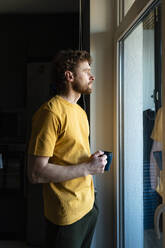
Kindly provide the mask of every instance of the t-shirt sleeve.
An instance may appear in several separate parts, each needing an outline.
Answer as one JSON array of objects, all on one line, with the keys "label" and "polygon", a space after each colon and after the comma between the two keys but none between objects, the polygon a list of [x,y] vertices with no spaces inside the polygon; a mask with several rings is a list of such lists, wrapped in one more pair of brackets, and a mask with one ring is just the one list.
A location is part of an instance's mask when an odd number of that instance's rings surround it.
[{"label": "t-shirt sleeve", "polygon": [[28,148],[28,153],[32,155],[53,157],[53,154],[56,142],[58,135],[59,124],[56,117],[55,116],[52,112],[44,109],[44,110],[39,111],[34,117],[32,123],[32,130]]},{"label": "t-shirt sleeve", "polygon": [[151,136],[152,139],[159,142],[162,142],[162,108],[160,108],[157,113],[155,120],[154,126]]}]

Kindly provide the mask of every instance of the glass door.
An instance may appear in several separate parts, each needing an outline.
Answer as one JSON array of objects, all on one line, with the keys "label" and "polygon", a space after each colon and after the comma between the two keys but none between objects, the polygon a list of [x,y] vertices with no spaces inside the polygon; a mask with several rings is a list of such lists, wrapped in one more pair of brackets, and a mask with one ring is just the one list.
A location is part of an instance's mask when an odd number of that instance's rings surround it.
[{"label": "glass door", "polygon": [[122,220],[120,230],[122,230],[122,241],[119,247],[132,248],[162,248],[162,232],[163,230],[161,217],[159,226],[161,233],[159,238],[154,227],[154,220],[156,214],[158,215],[158,209],[162,201],[162,142],[161,138],[162,126],[161,87],[161,32],[158,33],[160,26],[160,18],[161,6],[158,4],[148,11],[135,26],[120,42],[120,121],[120,153],[121,157],[120,162],[120,184],[121,207],[120,211]]}]

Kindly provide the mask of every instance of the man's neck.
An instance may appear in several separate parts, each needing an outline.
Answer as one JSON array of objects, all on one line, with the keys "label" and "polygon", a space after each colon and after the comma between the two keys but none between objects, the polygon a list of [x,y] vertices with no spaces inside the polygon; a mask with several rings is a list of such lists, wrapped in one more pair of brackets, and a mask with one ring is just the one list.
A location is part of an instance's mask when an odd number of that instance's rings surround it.
[{"label": "man's neck", "polygon": [[60,96],[69,102],[73,104],[76,104],[79,99],[81,96],[81,94],[77,93],[79,94],[72,94],[60,95]]}]

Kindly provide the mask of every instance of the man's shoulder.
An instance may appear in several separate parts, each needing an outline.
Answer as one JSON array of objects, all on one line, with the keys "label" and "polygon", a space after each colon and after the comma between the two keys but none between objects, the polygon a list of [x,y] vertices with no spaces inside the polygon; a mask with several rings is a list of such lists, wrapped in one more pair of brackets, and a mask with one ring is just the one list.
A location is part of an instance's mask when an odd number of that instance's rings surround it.
[{"label": "man's shoulder", "polygon": [[57,95],[53,97],[44,104],[41,107],[42,111],[47,111],[57,116],[62,116],[64,117],[66,115],[74,115],[79,113],[79,115],[86,115],[85,111],[77,104],[72,104],[61,97]]},{"label": "man's shoulder", "polygon": [[56,113],[61,112],[61,104],[58,97],[56,96],[54,97],[53,97],[46,102],[41,106],[41,110],[43,111],[47,111],[52,113],[53,114],[58,114]]},{"label": "man's shoulder", "polygon": [[57,105],[56,101],[55,97],[54,97],[50,99],[46,102],[42,104],[39,108],[33,115],[33,121],[37,120],[41,118],[45,118],[49,116],[53,116],[57,114],[55,113],[58,113],[58,103]]}]

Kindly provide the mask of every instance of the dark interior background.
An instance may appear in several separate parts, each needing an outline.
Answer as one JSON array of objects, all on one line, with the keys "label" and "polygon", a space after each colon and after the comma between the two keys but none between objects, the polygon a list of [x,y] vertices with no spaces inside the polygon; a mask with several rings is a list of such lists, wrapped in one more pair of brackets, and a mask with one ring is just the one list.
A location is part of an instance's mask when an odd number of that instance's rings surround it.
[{"label": "dark interior background", "polygon": [[[42,185],[32,185],[28,183],[26,173],[26,165],[27,149],[32,116],[37,107],[49,97],[41,91],[44,79],[45,87],[50,88],[50,76],[47,84],[46,84],[49,71],[45,73],[54,55],[61,49],[79,49],[79,11],[75,11],[67,13],[54,13],[12,14],[0,14],[0,224],[0,240],[8,239],[26,240],[28,244],[42,247],[44,236],[43,205],[42,204]],[[82,42],[82,49],[89,50],[89,1],[84,1],[82,8],[82,31],[83,35]],[[89,97],[86,98],[87,113],[89,117]],[[81,97],[79,104],[84,108],[84,101]],[[37,91],[42,93],[37,96]]]},{"label": "dark interior background", "polygon": [[24,108],[26,105],[26,68],[27,62],[49,62],[59,49],[78,48],[78,14],[67,14],[45,15],[34,14],[32,15],[0,15],[0,37],[1,35],[0,44],[0,61],[1,69],[0,78],[2,90],[0,92],[0,108]]}]

